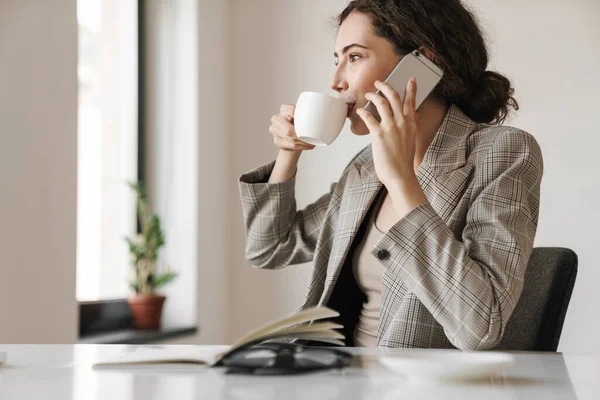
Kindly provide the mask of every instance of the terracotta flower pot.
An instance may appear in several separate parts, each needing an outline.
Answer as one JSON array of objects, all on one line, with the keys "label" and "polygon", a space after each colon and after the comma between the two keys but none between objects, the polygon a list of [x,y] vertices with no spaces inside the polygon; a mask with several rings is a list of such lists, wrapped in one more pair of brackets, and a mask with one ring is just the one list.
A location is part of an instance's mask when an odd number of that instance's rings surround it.
[{"label": "terracotta flower pot", "polygon": [[134,326],[138,329],[151,330],[160,329],[162,312],[163,307],[166,297],[162,295],[151,295],[147,296],[137,295],[128,298],[128,302],[131,308]]}]

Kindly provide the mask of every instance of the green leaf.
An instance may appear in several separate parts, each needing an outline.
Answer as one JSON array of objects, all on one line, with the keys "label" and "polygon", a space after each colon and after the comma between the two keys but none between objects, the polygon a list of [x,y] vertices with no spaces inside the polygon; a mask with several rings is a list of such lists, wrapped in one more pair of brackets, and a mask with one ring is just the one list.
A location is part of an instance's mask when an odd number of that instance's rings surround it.
[{"label": "green leaf", "polygon": [[133,281],[130,281],[129,283],[129,287],[137,294],[139,293],[139,287],[137,283]]},{"label": "green leaf", "polygon": [[152,214],[147,221],[146,229],[142,233],[143,242],[145,245],[145,256],[149,259],[155,261],[158,257],[158,251],[165,244],[164,237],[160,224],[160,219],[156,214]]},{"label": "green leaf", "polygon": [[140,259],[144,258],[145,251],[144,247],[140,244],[136,242],[129,238],[125,238],[125,239],[128,244],[129,250],[132,256],[134,265],[138,263]]},{"label": "green leaf", "polygon": [[156,279],[154,286],[157,289],[167,284],[173,280],[177,275],[178,274],[172,271],[170,271],[163,274],[159,275]]},{"label": "green leaf", "polygon": [[139,181],[128,181],[128,185],[131,189],[135,191],[138,197],[139,198],[144,199],[145,197],[145,192],[143,182]]}]

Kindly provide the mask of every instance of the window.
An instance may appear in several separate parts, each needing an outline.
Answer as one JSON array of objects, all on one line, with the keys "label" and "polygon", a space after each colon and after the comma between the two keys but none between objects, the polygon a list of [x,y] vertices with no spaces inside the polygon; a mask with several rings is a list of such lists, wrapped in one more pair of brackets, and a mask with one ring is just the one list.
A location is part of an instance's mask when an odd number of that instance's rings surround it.
[{"label": "window", "polygon": [[77,275],[77,300],[82,301],[101,300],[126,297],[129,292],[128,285],[130,258],[124,237],[136,232],[135,197],[126,183],[138,178],[138,0],[77,0],[77,14],[79,29],[79,49],[78,72],[79,85],[78,134]]}]

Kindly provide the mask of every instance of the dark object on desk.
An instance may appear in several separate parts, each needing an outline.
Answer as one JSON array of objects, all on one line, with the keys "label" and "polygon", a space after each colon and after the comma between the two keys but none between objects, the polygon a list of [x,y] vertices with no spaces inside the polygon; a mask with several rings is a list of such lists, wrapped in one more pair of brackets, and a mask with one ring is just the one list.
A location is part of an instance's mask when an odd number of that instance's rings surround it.
[{"label": "dark object on desk", "polygon": [[333,348],[311,347],[293,343],[268,342],[254,345],[248,348],[243,348],[228,355],[220,361],[219,365],[227,367],[226,373],[235,374],[268,375],[283,375],[298,374],[333,369],[340,369],[350,365],[353,356],[347,352]]},{"label": "dark object on desk", "polygon": [[571,249],[549,247],[547,248],[534,248],[527,267],[523,292],[506,328],[504,335],[496,350],[545,351],[555,352],[557,349],[564,321],[577,275],[578,257]]}]

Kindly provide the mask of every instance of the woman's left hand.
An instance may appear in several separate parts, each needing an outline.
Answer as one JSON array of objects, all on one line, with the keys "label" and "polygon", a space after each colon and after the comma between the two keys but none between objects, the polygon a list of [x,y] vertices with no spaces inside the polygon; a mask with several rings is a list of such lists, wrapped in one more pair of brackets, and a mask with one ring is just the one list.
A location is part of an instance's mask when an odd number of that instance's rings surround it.
[{"label": "woman's left hand", "polygon": [[408,182],[413,183],[416,179],[414,164],[418,114],[415,109],[417,85],[415,78],[411,78],[407,86],[406,97],[403,103],[398,92],[385,82],[376,81],[375,85],[385,96],[385,98],[375,93],[367,93],[365,97],[375,105],[382,121],[378,123],[371,113],[363,108],[357,109],[357,113],[365,123],[370,132],[372,139],[372,150],[375,168],[378,178],[386,187],[397,186],[403,186]]}]

